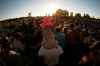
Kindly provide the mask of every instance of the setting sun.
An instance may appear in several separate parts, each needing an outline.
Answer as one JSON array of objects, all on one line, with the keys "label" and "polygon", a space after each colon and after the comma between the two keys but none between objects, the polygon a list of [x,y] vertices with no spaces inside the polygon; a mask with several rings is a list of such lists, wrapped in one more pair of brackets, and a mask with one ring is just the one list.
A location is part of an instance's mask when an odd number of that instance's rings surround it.
[{"label": "setting sun", "polygon": [[49,5],[48,3],[47,9],[47,13],[51,15],[56,12],[57,9],[59,9],[59,6],[55,3],[50,3]]}]

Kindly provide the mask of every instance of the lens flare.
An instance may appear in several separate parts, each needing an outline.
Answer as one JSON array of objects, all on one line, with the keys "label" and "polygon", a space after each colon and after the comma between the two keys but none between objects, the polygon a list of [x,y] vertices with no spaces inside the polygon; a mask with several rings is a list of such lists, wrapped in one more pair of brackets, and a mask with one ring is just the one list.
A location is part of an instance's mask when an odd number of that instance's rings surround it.
[{"label": "lens flare", "polygon": [[47,9],[47,13],[51,15],[51,14],[55,13],[58,8],[59,10],[59,6],[55,3],[50,3],[49,5],[48,3]]}]

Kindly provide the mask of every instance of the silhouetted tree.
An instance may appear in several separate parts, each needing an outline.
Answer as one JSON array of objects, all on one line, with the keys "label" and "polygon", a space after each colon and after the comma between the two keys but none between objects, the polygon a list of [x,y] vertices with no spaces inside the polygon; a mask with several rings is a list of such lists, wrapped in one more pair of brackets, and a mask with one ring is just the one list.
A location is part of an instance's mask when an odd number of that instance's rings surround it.
[{"label": "silhouetted tree", "polygon": [[80,13],[76,13],[75,16],[77,18],[81,18],[81,14]]},{"label": "silhouetted tree", "polygon": [[69,16],[69,12],[66,10],[58,9],[54,15],[57,16]]},{"label": "silhouetted tree", "polygon": [[90,18],[90,15],[88,14],[84,14],[83,18],[88,19]]},{"label": "silhouetted tree", "polygon": [[70,12],[70,16],[73,17],[73,12]]}]

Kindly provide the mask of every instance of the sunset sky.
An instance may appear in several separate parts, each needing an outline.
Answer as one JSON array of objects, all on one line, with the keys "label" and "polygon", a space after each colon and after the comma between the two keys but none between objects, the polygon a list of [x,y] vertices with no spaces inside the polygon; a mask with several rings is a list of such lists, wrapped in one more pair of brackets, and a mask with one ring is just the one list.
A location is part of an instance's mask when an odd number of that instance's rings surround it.
[{"label": "sunset sky", "polygon": [[46,13],[49,14],[53,13],[59,8],[68,10],[69,12],[80,13],[82,14],[87,13],[91,15],[89,16],[93,16],[98,17],[100,18],[100,0],[0,0],[0,20],[8,19],[11,18],[22,17],[27,16],[27,15],[30,11],[32,14],[32,16],[44,16]]}]

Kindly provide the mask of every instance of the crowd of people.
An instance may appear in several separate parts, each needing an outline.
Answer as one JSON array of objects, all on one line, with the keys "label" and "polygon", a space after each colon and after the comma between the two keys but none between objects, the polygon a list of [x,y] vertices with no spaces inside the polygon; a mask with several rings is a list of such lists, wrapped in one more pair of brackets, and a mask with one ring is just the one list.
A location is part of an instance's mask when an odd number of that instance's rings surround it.
[{"label": "crowd of people", "polygon": [[2,64],[6,66],[10,65],[11,66],[46,66],[65,66],[69,65],[76,66],[87,65],[89,66],[100,65],[100,51],[99,47],[100,43],[100,38],[99,33],[100,35],[100,30],[96,30],[94,29],[90,30],[84,27],[85,28],[79,28],[78,25],[73,24],[69,24],[71,25],[67,27],[62,29],[63,28],[56,27],[55,29],[47,28],[49,29],[42,28],[39,25],[36,27],[35,28],[29,25],[30,26],[25,26],[24,24],[24,30],[19,32],[1,32],[0,35],[0,64]]}]

